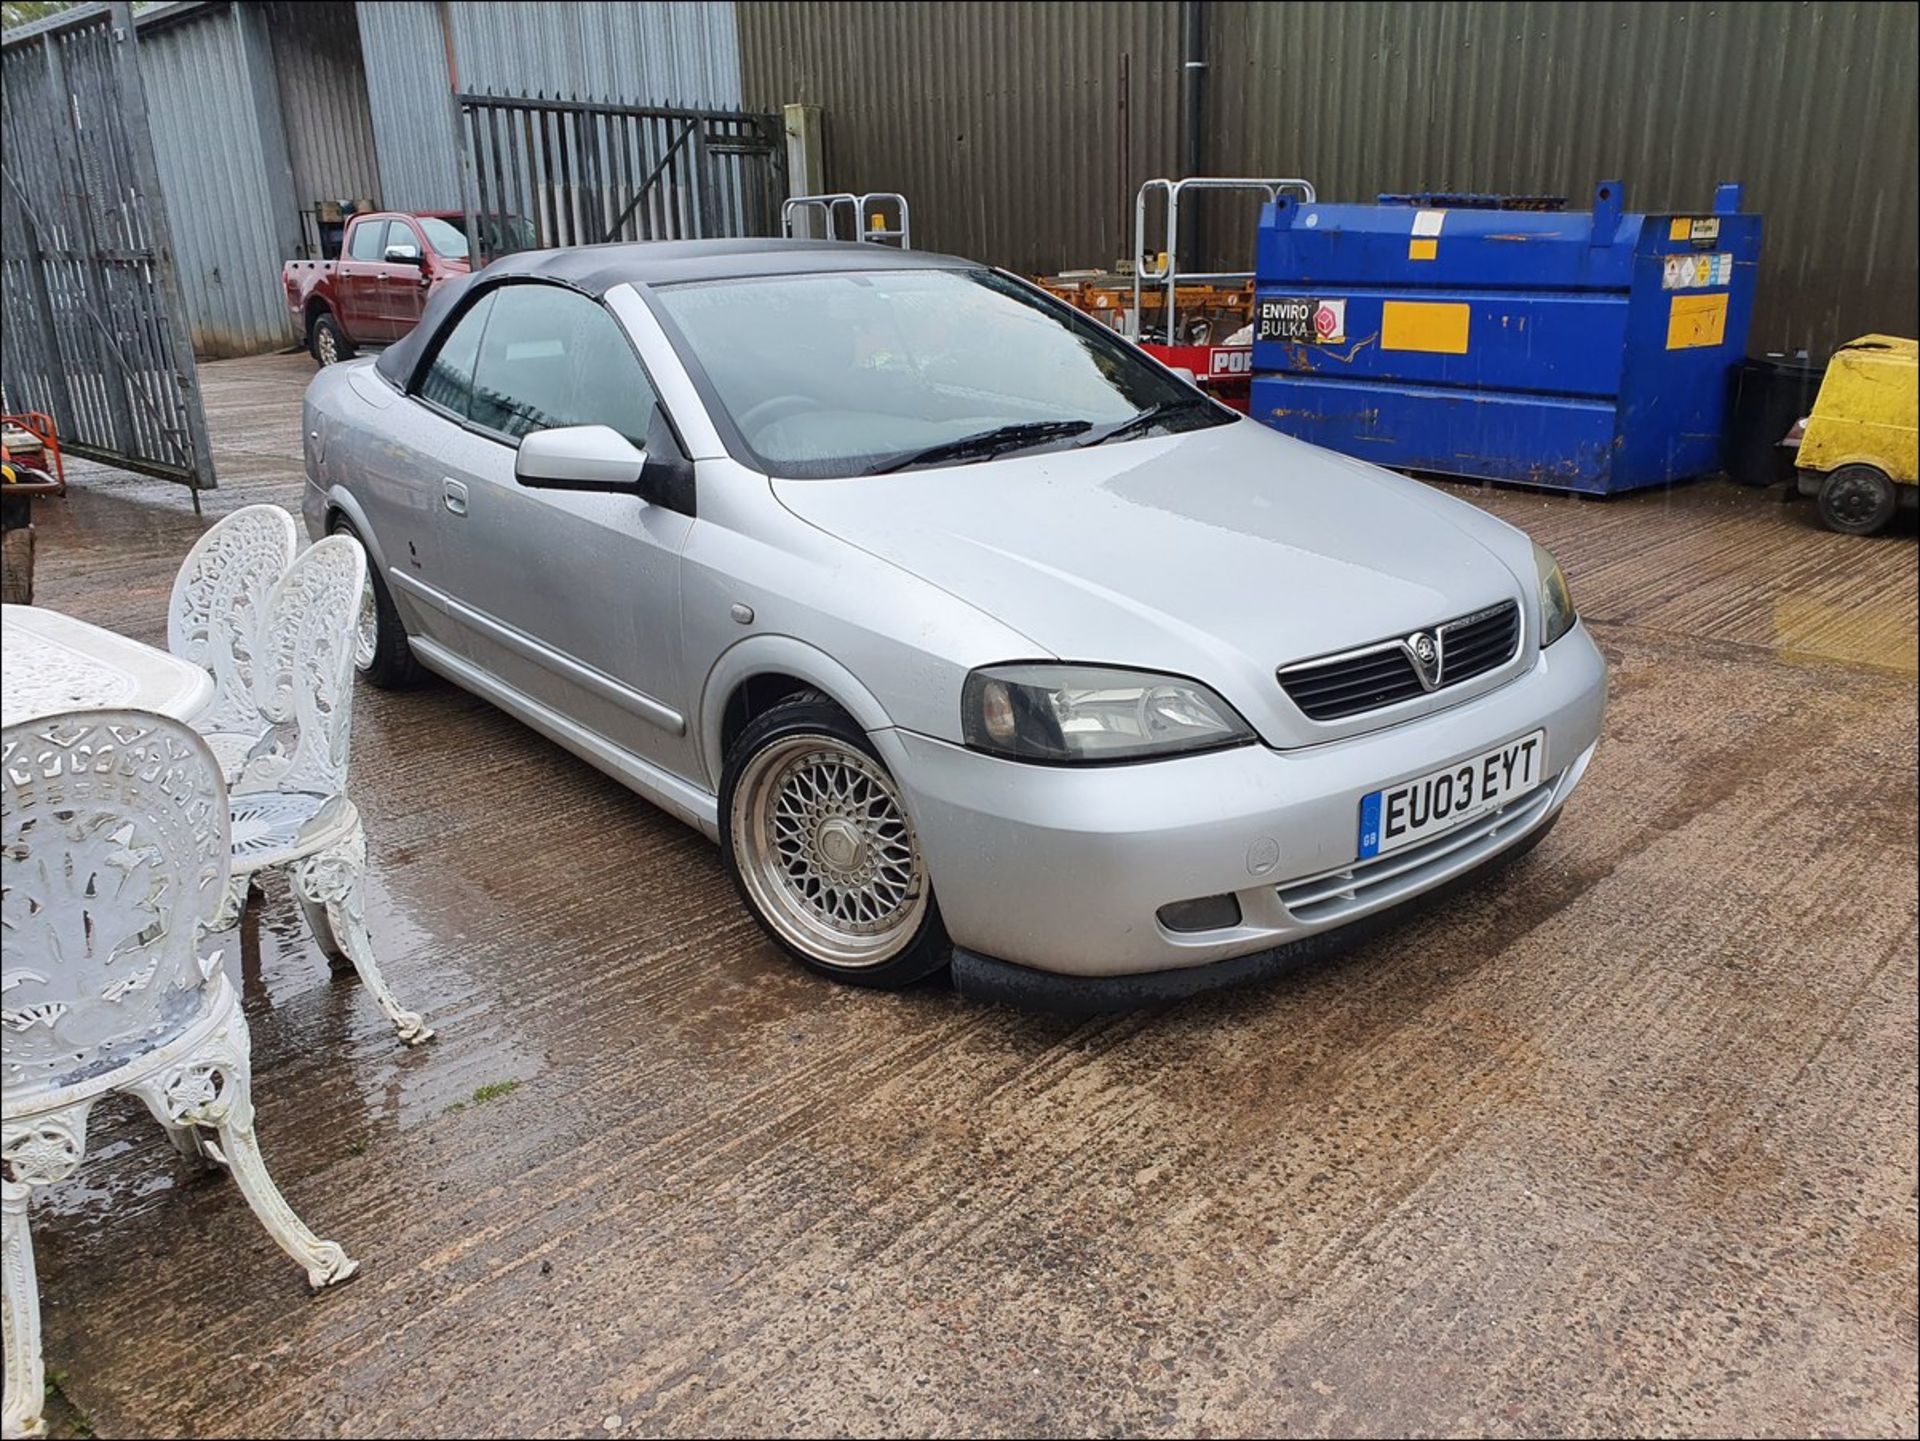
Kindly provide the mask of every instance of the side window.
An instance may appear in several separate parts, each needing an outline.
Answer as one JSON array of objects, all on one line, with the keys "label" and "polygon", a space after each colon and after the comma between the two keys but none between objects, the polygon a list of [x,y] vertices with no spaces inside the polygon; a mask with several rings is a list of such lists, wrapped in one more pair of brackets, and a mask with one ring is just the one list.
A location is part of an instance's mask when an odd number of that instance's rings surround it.
[{"label": "side window", "polygon": [[441,343],[418,388],[421,397],[463,418],[469,416],[474,368],[489,315],[494,306],[497,291],[484,296],[463,315]]},{"label": "side window", "polygon": [[349,258],[358,261],[380,261],[384,251],[383,238],[390,222],[382,221],[366,221],[353,226],[349,242]]},{"label": "side window", "polygon": [[598,304],[577,293],[549,285],[519,284],[497,289],[474,371],[471,419],[516,441],[533,430],[585,424],[607,424],[637,445],[643,444],[656,395],[616,320]]}]

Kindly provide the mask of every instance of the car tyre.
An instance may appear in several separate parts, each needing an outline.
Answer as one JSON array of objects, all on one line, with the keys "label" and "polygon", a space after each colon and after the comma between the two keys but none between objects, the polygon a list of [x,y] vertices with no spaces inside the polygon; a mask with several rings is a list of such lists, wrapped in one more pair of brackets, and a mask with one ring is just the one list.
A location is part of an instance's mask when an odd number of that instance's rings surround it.
[{"label": "car tyre", "polygon": [[1891,479],[1876,467],[1859,463],[1840,466],[1825,478],[1818,495],[1818,508],[1822,521],[1831,531],[1857,536],[1872,536],[1885,528],[1897,509],[1898,497]]},{"label": "car tyre", "polygon": [[310,327],[309,350],[318,365],[324,367],[352,358],[356,348],[346,335],[331,312],[322,310],[314,319]]},{"label": "car tyre", "polygon": [[[356,624],[354,659],[356,673],[378,688],[392,690],[409,688],[419,683],[425,673],[411,650],[410,642],[370,550],[364,587]],[[364,541],[346,518],[336,516],[328,532],[350,536],[366,549]]]},{"label": "car tyre", "polygon": [[776,704],[749,723],[728,751],[718,803],[723,862],[743,901],[767,935],[805,968],[844,983],[883,989],[902,989],[946,967],[952,953],[914,827],[896,784],[867,737],[841,708],[815,692]]}]

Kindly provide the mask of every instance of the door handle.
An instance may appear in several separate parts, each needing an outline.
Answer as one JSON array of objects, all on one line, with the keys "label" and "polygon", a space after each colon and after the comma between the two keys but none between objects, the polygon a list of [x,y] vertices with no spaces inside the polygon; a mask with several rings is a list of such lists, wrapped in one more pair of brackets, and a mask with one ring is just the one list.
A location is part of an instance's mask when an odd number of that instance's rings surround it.
[{"label": "door handle", "polygon": [[374,277],[375,280],[381,283],[387,282],[389,278],[388,274],[384,272],[377,272]]},{"label": "door handle", "polygon": [[468,489],[464,483],[451,479],[444,479],[443,484],[444,501],[447,511],[457,515],[465,515],[468,510]]}]

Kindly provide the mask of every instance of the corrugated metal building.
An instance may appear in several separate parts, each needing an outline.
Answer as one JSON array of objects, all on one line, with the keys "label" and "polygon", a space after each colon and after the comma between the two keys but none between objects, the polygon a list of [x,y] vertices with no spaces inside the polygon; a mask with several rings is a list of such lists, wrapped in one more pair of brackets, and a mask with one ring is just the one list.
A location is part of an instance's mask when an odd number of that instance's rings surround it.
[{"label": "corrugated metal building", "polygon": [[308,211],[318,199],[377,198],[381,189],[381,171],[370,114],[368,85],[358,38],[355,6],[348,0],[276,0],[261,7],[266,13],[292,171],[295,204]]},{"label": "corrugated metal building", "polygon": [[[1818,351],[1875,328],[1913,334],[1920,301],[1920,146],[1914,97],[1920,76],[1920,6],[1864,3],[1245,3],[1208,3],[1204,172],[1308,176],[1326,199],[1366,199],[1381,191],[1559,192],[1582,207],[1599,179],[1622,179],[1634,209],[1704,207],[1717,180],[1739,179],[1768,226],[1752,344]],[[754,109],[801,101],[824,107],[829,187],[903,191],[911,198],[916,242],[1031,271],[1106,264],[1131,251],[1132,193],[1143,178],[1174,173],[1178,151],[1179,4],[786,4],[742,0],[739,25],[745,103]],[[1252,215],[1215,208],[1208,224],[1215,264],[1250,264]]]},{"label": "corrugated metal building", "polygon": [[140,17],[139,52],[159,177],[174,237],[179,277],[193,350],[203,356],[239,355],[284,344],[291,336],[278,280],[282,256],[292,256],[300,234],[288,174],[286,138],[272,86],[271,46],[263,13],[246,7],[186,5]]},{"label": "corrugated metal building", "polygon": [[[271,349],[293,339],[277,285],[281,262],[316,244],[315,204],[365,199],[404,209],[462,205],[452,91],[764,110],[797,101],[823,106],[829,188],[903,190],[913,202],[916,240],[1032,272],[1110,263],[1130,251],[1133,192],[1144,178],[1177,172],[1181,4],[1150,0],[1036,4],[605,0],[533,6],[434,0],[183,0],[138,17],[158,158],[181,255],[181,280],[197,350],[214,355]],[[1214,173],[1305,174],[1328,199],[1427,189],[1564,193],[1580,206],[1600,178],[1624,180],[1631,205],[1652,209],[1704,206],[1717,179],[1739,179],[1768,224],[1754,346],[1824,350],[1855,332],[1915,329],[1920,297],[1919,7],[1854,3],[1438,3],[1268,4],[1210,0],[1201,168]],[[1216,200],[1203,211],[1213,264],[1241,266],[1250,251],[1251,206]]]},{"label": "corrugated metal building", "polygon": [[372,124],[381,160],[385,205],[410,209],[450,209],[462,206],[458,149],[447,87],[422,80],[449,74],[461,91],[516,96],[547,96],[615,103],[739,108],[740,70],[733,5],[729,3],[581,3],[526,5],[390,0],[357,5],[361,45],[367,71]]},{"label": "corrugated metal building", "polygon": [[284,261],[317,251],[317,207],[361,200],[403,210],[462,206],[453,88],[511,96],[560,95],[607,102],[738,108],[739,60],[732,4],[637,0],[541,5],[504,5],[448,0],[184,0],[142,11],[136,21],[159,174],[173,224],[182,289],[194,351],[207,358],[276,349],[295,340],[278,278]]},{"label": "corrugated metal building", "polygon": [[1143,179],[1173,173],[1177,158],[1179,6],[1162,0],[1099,0],[1095,3],[1024,5],[972,0],[935,4],[869,4],[848,0],[793,6],[775,2],[739,4],[744,93],[753,109],[797,102],[822,106],[828,189],[903,191],[912,205],[914,239],[923,248],[958,252],[1027,272],[1110,263],[1131,247],[1134,193]]}]

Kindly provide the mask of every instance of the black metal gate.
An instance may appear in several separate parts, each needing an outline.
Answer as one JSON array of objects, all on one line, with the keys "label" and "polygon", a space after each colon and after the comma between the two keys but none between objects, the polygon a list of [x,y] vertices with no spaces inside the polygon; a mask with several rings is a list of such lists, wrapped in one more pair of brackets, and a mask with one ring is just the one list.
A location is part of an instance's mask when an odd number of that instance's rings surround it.
[{"label": "black metal gate", "polygon": [[785,151],[782,124],[776,115],[465,94],[457,97],[462,116],[464,175],[477,240],[488,256],[515,250],[626,240],[778,235],[785,187]]},{"label": "black metal gate", "polygon": [[55,419],[65,451],[188,484],[197,491],[215,484],[200,393],[174,267],[174,253],[152,147],[129,4],[115,2],[108,13],[84,12],[74,20],[55,19],[6,38],[0,95],[0,233],[4,233],[0,378],[7,410],[43,410]]}]

